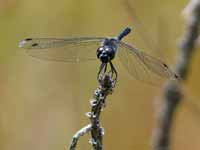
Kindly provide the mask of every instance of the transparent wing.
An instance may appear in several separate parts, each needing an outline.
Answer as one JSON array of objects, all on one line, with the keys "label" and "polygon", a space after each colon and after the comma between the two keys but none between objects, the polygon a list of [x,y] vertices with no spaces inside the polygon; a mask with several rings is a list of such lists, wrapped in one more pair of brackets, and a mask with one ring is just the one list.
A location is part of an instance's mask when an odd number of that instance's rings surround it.
[{"label": "transparent wing", "polygon": [[177,80],[179,78],[178,77],[165,63],[160,60],[149,55],[145,53],[130,45],[123,42],[120,42],[119,44],[118,55],[120,60],[125,67],[131,75],[135,77],[136,79],[147,82],[151,84],[157,84],[155,83],[159,81],[159,79],[165,78],[166,79],[173,79]]},{"label": "transparent wing", "polygon": [[19,47],[26,49],[27,49],[27,53],[31,56],[41,59],[53,61],[77,62],[82,61],[95,60],[96,58],[96,51],[97,49],[105,38],[101,37],[81,37],[79,38],[65,38],[61,39],[51,38],[36,38],[30,39],[32,38],[26,39],[24,40],[19,43]]}]

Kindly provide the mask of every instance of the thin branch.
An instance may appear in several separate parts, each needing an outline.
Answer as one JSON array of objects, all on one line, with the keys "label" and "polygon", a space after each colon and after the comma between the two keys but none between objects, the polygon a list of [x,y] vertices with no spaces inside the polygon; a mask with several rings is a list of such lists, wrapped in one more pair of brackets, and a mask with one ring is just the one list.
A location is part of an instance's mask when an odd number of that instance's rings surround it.
[{"label": "thin branch", "polygon": [[91,131],[91,124],[88,124],[88,125],[79,130],[73,137],[73,138],[70,145],[69,150],[75,150],[77,143],[81,136],[82,136]]},{"label": "thin branch", "polygon": [[93,100],[91,101],[91,105],[92,107],[91,112],[89,116],[91,121],[92,128],[91,130],[91,134],[92,138],[91,141],[90,141],[93,147],[93,150],[102,150],[103,148],[103,141],[102,143],[103,138],[102,137],[104,133],[104,130],[102,126],[101,128],[100,121],[100,115],[102,110],[105,106],[106,98],[108,95],[112,93],[113,89],[113,88],[115,84],[111,78],[111,76],[106,74],[106,75],[100,77],[99,81],[100,85],[97,89],[94,94]]},{"label": "thin branch", "polygon": [[103,148],[103,137],[104,131],[102,126],[101,128],[100,120],[100,116],[101,112],[105,107],[106,103],[106,99],[109,94],[111,94],[116,83],[116,80],[111,77],[113,76],[109,73],[101,73],[98,79],[100,84],[98,88],[96,89],[94,93],[93,98],[90,102],[91,106],[92,106],[91,111],[92,112],[88,112],[87,115],[90,119],[91,123],[84,127],[80,130],[74,135],[70,145],[69,150],[75,150],[77,143],[81,136],[85,135],[86,133],[91,132],[91,136],[90,143],[92,144],[93,148],[93,150],[102,150]]},{"label": "thin branch", "polygon": [[[181,103],[182,97],[183,97],[181,88],[179,84],[172,82],[169,81],[166,85],[163,96],[164,101],[163,102],[159,109],[160,109],[157,118],[158,120],[156,129],[154,130],[153,147],[154,150],[169,150],[170,144],[170,137],[171,129],[175,115],[176,110],[180,103]],[[190,63],[192,59],[192,55],[194,51],[195,43],[198,37],[199,28],[198,27],[200,23],[200,1],[198,0],[191,0],[189,4],[190,8],[190,15],[188,18],[187,23],[186,32],[183,36],[183,39],[181,43],[179,55],[177,62],[176,69],[176,71],[180,76],[183,80],[183,81],[187,79]]]},{"label": "thin branch", "polygon": [[[153,142],[153,149],[156,150],[169,150],[170,142],[170,137],[171,129],[176,110],[179,105],[181,101],[183,96],[182,93],[183,93],[180,85],[174,82],[170,82],[170,80],[166,85],[164,90],[163,97],[164,101],[162,105],[159,107],[159,111],[157,114],[157,126],[154,131]],[[187,21],[186,32],[183,36],[182,41],[180,46],[180,50],[177,61],[176,69],[176,73],[179,74],[183,81],[187,79],[190,63],[192,59],[192,55],[194,51],[195,42],[197,41],[199,29],[200,19],[200,0],[191,0],[185,10],[185,14],[187,18]],[[142,26],[134,12],[134,8],[131,5],[129,0],[126,0],[124,4],[126,10],[134,21],[135,20],[137,21],[133,23],[138,23],[140,27],[141,26]],[[141,31],[140,35],[145,39],[145,37]],[[150,48],[151,44],[147,43]]]}]

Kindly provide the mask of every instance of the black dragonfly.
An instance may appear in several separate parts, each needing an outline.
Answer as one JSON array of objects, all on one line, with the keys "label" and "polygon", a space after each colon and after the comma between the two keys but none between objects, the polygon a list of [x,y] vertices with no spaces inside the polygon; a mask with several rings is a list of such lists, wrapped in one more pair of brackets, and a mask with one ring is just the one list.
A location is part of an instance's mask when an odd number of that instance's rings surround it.
[{"label": "black dragonfly", "polygon": [[150,83],[154,82],[151,78],[152,74],[153,74],[162,78],[170,79],[174,80],[178,80],[179,76],[169,68],[167,64],[160,60],[138,49],[132,45],[126,43],[121,40],[130,33],[131,29],[127,27],[116,37],[87,37],[65,38],[28,38],[24,40],[19,43],[19,47],[27,49],[27,53],[31,56],[41,59],[49,60],[53,61],[76,62],[95,60],[100,59],[101,63],[99,70],[98,76],[103,72],[104,74],[107,70],[107,65],[109,65],[110,71],[115,77],[117,80],[117,72],[112,62],[116,55],[118,55],[121,62],[132,76],[139,80],[146,81]]}]

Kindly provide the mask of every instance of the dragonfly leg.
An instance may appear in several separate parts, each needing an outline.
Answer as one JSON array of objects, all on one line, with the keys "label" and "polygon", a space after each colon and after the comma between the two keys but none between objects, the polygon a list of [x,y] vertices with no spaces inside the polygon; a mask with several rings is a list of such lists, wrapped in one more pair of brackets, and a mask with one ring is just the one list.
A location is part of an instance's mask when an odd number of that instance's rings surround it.
[{"label": "dragonfly leg", "polygon": [[115,84],[117,80],[117,72],[114,66],[110,60],[109,62],[109,64],[110,66],[108,71],[108,63],[101,63],[100,68],[99,66],[99,70],[97,78],[98,80],[102,78],[101,77],[105,75],[105,74],[109,74],[109,75],[112,79],[114,82]]},{"label": "dragonfly leg", "polygon": [[[103,70],[104,74],[106,70],[104,69],[107,68],[107,64],[105,63],[101,63],[101,65],[100,65],[98,74],[97,79],[99,79],[102,72]],[[105,68],[105,66],[106,66],[106,67]]]},{"label": "dragonfly leg", "polygon": [[106,64],[105,62],[104,73],[106,73],[107,69],[107,62]]},{"label": "dragonfly leg", "polygon": [[110,60],[109,64],[110,64],[112,76],[116,82],[118,76],[117,72],[112,62]]}]

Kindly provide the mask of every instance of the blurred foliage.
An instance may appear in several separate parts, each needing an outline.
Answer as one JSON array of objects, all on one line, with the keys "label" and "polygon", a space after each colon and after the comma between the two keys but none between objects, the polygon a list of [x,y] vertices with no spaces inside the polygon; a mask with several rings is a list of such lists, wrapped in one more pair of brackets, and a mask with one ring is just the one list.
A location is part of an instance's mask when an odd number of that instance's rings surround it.
[{"label": "blurred foliage", "polygon": [[[48,150],[63,149],[77,130],[88,123],[89,121],[83,114],[89,110],[89,100],[92,96],[93,91],[97,85],[96,78],[99,62],[78,64],[73,64],[41,61],[27,56],[23,49],[18,48],[18,42],[27,37],[54,37],[77,36],[89,35],[94,36],[114,36],[123,28],[127,26],[133,27],[133,32],[125,40],[149,53],[167,61],[171,66],[175,63],[177,51],[177,45],[184,30],[184,21],[182,20],[181,13],[188,1],[169,0],[165,1],[153,0],[149,1],[141,0],[130,0],[130,4],[143,26],[139,26],[126,9],[126,0],[61,0],[57,1],[51,0],[0,0],[0,78],[0,150],[7,150],[13,149],[18,150]],[[105,136],[104,141],[106,149],[135,149],[146,150],[150,148],[150,141],[152,129],[154,125],[154,98],[162,93],[162,88],[149,86],[135,80],[127,74],[125,70],[117,60],[115,61],[119,74],[119,83],[116,88],[113,95],[109,97],[106,108],[102,115],[102,122],[105,129]],[[192,108],[185,103],[178,111],[173,134],[173,149],[199,149],[198,136],[200,121],[197,112],[193,113]],[[199,103],[197,98],[191,99],[190,94],[200,96],[198,92],[200,88],[199,80],[198,76],[200,72],[197,68],[199,64],[199,53],[196,53],[194,59],[189,80],[186,85],[188,92],[187,100],[191,102]],[[149,39],[155,41],[155,45],[151,48],[147,46],[138,31],[149,31],[145,33]],[[80,142],[79,149],[89,149],[88,137],[84,137]]]}]

